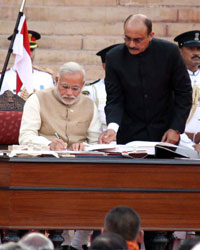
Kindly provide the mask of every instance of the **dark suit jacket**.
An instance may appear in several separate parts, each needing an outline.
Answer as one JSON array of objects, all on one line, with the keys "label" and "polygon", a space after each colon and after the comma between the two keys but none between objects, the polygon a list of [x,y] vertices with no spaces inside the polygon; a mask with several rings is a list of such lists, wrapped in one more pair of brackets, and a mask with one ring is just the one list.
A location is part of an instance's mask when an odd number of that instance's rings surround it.
[{"label": "dark suit jacket", "polygon": [[165,131],[171,128],[183,132],[185,125],[192,103],[192,89],[190,79],[184,62],[177,46],[170,42],[158,39],[153,39],[148,47],[144,52],[137,55],[131,55],[124,43],[116,47],[107,53],[106,58],[106,71],[105,82],[107,94],[107,101],[105,109],[106,114],[107,124],[114,122],[120,125],[117,137],[117,143],[125,143],[136,140],[160,141]]}]

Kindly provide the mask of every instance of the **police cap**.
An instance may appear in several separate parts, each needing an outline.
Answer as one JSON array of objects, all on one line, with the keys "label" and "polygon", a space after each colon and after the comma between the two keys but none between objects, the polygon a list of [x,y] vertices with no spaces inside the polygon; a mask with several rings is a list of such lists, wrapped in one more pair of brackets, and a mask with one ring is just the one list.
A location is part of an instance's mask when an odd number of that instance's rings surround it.
[{"label": "police cap", "polygon": [[102,64],[103,63],[105,63],[106,55],[107,52],[111,49],[120,44],[115,44],[113,45],[112,45],[103,49],[96,53],[96,55],[101,57]]},{"label": "police cap", "polygon": [[[38,32],[32,30],[28,30],[28,34],[29,38],[30,48],[33,49],[38,47],[37,40],[38,40],[42,37],[41,36]],[[12,34],[9,38],[8,36],[8,40],[11,40],[12,38]]]},{"label": "police cap", "polygon": [[180,48],[184,46],[189,47],[200,47],[200,30],[195,30],[191,31],[185,32],[179,35],[174,38],[174,41],[178,42],[178,45]]}]

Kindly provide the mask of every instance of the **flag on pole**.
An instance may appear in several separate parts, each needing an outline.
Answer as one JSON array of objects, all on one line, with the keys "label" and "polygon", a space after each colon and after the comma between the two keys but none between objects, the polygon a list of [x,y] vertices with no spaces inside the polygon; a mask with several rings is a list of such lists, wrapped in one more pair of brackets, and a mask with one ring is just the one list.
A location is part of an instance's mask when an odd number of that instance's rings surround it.
[{"label": "flag on pole", "polygon": [[17,55],[16,56],[15,59],[14,66],[13,66],[16,71],[17,75],[16,84],[16,92],[17,94],[20,90],[22,86],[27,90],[30,95],[33,91],[32,76],[32,65],[30,47],[28,33],[27,25],[25,15],[23,14],[20,20],[18,28],[18,32],[16,35],[13,46],[13,54]]}]

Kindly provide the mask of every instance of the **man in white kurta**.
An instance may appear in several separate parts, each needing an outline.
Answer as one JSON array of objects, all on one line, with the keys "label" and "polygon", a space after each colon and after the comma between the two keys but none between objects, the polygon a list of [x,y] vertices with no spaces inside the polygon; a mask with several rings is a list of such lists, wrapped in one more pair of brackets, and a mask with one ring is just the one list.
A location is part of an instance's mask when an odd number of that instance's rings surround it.
[{"label": "man in white kurta", "polygon": [[[56,77],[56,87],[38,91],[30,96],[25,103],[20,130],[19,140],[20,144],[38,144],[49,145],[51,150],[65,150],[69,148],[73,150],[83,150],[84,147],[83,142],[92,143],[97,143],[99,135],[101,134],[101,123],[99,119],[97,107],[91,99],[81,93],[81,91],[85,81],[85,71],[78,63],[70,62],[61,66],[58,77]],[[92,231],[84,230],[76,230],[76,231],[71,243],[70,241],[68,231],[64,230],[63,236],[64,238],[63,249],[68,249],[69,243],[74,249],[82,250],[82,245],[87,245],[90,235]]]},{"label": "man in white kurta", "polygon": [[74,103],[70,105],[66,105],[60,101],[57,92],[57,86],[44,90],[38,91],[30,96],[25,103],[22,118],[20,130],[19,143],[22,144],[36,144],[49,145],[56,137],[55,132],[68,144],[68,148],[72,146],[72,144],[79,142],[86,142],[91,144],[94,143],[98,143],[98,138],[101,132],[101,126],[96,106],[93,101],[86,96],[82,94],[79,95]]}]

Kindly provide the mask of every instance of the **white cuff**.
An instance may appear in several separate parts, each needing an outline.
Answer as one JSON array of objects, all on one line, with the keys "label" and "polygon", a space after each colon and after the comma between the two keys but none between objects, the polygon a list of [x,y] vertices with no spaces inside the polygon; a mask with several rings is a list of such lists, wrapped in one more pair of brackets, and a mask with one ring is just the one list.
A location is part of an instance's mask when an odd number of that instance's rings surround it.
[{"label": "white cuff", "polygon": [[107,129],[113,129],[117,134],[118,128],[119,130],[119,125],[116,123],[109,123]]}]

